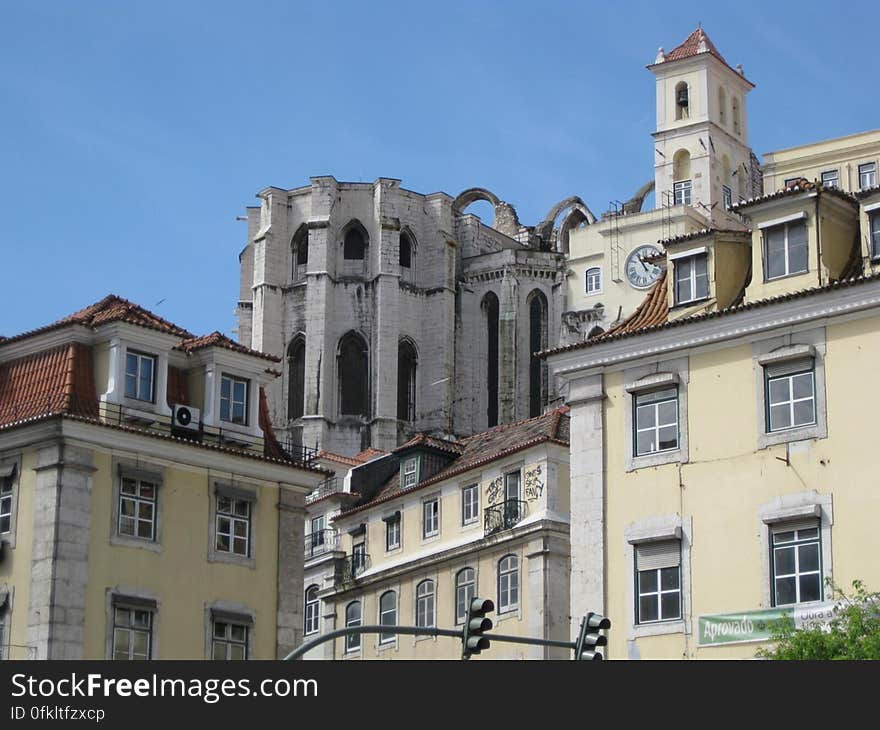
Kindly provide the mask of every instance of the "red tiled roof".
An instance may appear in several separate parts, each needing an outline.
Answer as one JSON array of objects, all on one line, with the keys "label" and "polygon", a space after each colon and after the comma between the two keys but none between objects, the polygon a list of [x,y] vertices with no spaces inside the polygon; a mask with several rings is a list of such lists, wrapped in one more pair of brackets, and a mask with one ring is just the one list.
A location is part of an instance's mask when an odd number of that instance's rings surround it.
[{"label": "red tiled roof", "polygon": [[97,416],[97,400],[93,378],[91,349],[79,343],[71,343],[15,360],[0,364],[0,426],[6,426],[47,414],[78,414],[92,416]]},{"label": "red tiled roof", "polygon": [[318,451],[318,453],[316,458],[331,461],[333,461],[351,466],[356,466],[363,462],[354,457],[350,457],[325,450]]},{"label": "red tiled roof", "polygon": [[781,198],[800,194],[806,192],[818,192],[824,194],[830,194],[840,198],[855,206],[859,205],[858,199],[853,195],[835,187],[823,186],[819,181],[810,181],[804,177],[789,182],[782,188],[776,191],[742,201],[730,206],[730,211],[740,211],[754,205]]},{"label": "red tiled roof", "polygon": [[[672,62],[692,58],[699,55],[704,52],[707,52],[716,58],[733,71],[741,75],[739,69],[733,69],[723,57],[702,27],[698,27],[680,44],[664,55],[664,62]],[[705,51],[700,50],[702,41],[705,45]]]},{"label": "red tiled roof", "polygon": [[562,406],[536,417],[500,426],[459,440],[457,444],[461,454],[446,467],[431,477],[405,490],[400,487],[399,472],[395,472],[370,501],[344,512],[341,517],[358,512],[406,493],[410,493],[427,486],[491,462],[502,457],[544,442],[550,442],[567,446],[569,442],[569,407]]},{"label": "red tiled roof", "polygon": [[420,433],[394,450],[394,454],[418,446],[424,446],[456,455],[462,454],[462,447],[459,443],[430,436],[424,433]]},{"label": "red tiled roof", "polygon": [[184,340],[174,348],[188,353],[208,347],[221,347],[233,351],[258,357],[269,360],[273,362],[280,362],[281,358],[259,351],[251,349],[232,340],[218,331],[215,331],[210,334],[198,337],[190,337]]},{"label": "red tiled roof", "polygon": [[[607,340],[615,340],[684,325],[689,323],[731,315],[740,312],[772,305],[779,302],[795,300],[835,290],[872,282],[880,281],[880,273],[867,275],[860,274],[847,278],[843,277],[824,285],[807,288],[745,303],[738,303],[722,309],[700,312],[673,320],[657,318],[653,320],[647,318],[642,326],[625,328],[621,327],[585,341],[541,352],[541,357],[589,347],[600,344]],[[646,301],[654,295],[653,289]],[[639,309],[647,303],[643,302]]]},{"label": "red tiled roof", "polygon": [[193,336],[190,332],[119,296],[110,294],[98,302],[63,318],[51,324],[4,339],[3,344],[73,325],[78,325],[93,328],[112,322],[121,321],[188,339]]},{"label": "red tiled roof", "polygon": [[352,458],[361,464],[378,457],[386,455],[390,452],[384,450],[371,447],[368,447],[357,454]]}]

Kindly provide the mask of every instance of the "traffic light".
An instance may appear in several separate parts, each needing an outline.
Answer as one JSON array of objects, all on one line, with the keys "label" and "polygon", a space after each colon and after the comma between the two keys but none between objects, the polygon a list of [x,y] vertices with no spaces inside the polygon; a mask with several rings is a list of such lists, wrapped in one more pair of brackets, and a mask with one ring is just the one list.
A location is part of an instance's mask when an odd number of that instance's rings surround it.
[{"label": "traffic light", "polygon": [[483,650],[489,648],[490,644],[489,638],[482,633],[489,630],[494,626],[491,620],[484,615],[494,610],[494,602],[489,599],[473,598],[469,604],[467,617],[462,631],[463,650],[462,655],[463,659],[469,659],[472,654],[478,654]]},{"label": "traffic light", "polygon": [[607,645],[607,638],[598,631],[610,629],[611,623],[608,618],[589,611],[582,621],[575,651],[574,660],[602,660],[604,656],[595,649]]}]

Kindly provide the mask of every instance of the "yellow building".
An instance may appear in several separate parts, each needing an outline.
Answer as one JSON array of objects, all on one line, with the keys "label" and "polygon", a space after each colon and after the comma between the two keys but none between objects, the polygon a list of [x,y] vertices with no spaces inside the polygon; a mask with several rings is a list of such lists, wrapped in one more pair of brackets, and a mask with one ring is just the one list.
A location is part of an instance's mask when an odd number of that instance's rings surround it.
[{"label": "yellow building", "polygon": [[[564,382],[571,411],[572,530],[571,616],[592,610],[610,617],[608,658],[751,658],[768,635],[769,620],[788,614],[798,622],[829,616],[829,580],[847,589],[855,578],[880,589],[875,516],[880,508],[880,495],[872,486],[876,467],[870,446],[875,399],[870,386],[880,350],[880,189],[875,185],[854,194],[798,178],[781,190],[733,205],[751,229],[750,234],[714,229],[668,239],[658,263],[665,271],[635,313],[619,326],[593,340],[548,352],[549,369]],[[846,156],[821,163],[844,169]]]},{"label": "yellow building", "polygon": [[282,657],[300,642],[302,633],[302,539],[305,496],[327,475],[298,453],[295,461],[280,445],[271,431],[263,391],[277,360],[234,343],[219,333],[200,337],[114,295],[46,327],[0,341],[0,654],[13,659],[241,659]]},{"label": "yellow building", "polygon": [[787,183],[801,178],[820,182],[827,187],[836,187],[852,193],[876,187],[880,178],[880,129],[793,147],[765,154],[762,167],[767,190],[782,189]]},{"label": "yellow building", "polygon": [[[568,410],[562,407],[525,421],[504,425],[461,440],[446,440],[420,435],[388,454],[362,454],[341,467],[336,479],[310,497],[311,532],[306,535],[305,640],[351,625],[400,625],[460,629],[470,598],[491,598],[495,604],[493,633],[568,642],[569,507],[568,502]],[[461,639],[446,637],[419,637],[391,634],[352,635],[312,649],[306,658],[369,659],[460,659]],[[483,658],[571,658],[571,650],[494,642]]]},{"label": "yellow building", "polygon": [[[732,204],[761,193],[760,167],[748,143],[747,95],[754,86],[744,75],[741,67],[732,68],[700,27],[682,43],[667,53],[661,48],[649,69],[656,78],[656,128],[652,135],[654,177],[625,202],[616,204],[598,220],[587,218],[570,228],[564,224],[560,230],[560,249],[568,254],[569,271],[566,310],[562,324],[563,344],[594,335],[620,323],[632,313],[661,274],[661,269],[651,258],[661,251],[658,241],[710,228],[745,230],[742,220],[728,211]],[[654,209],[643,210],[650,193],[654,194]]]}]

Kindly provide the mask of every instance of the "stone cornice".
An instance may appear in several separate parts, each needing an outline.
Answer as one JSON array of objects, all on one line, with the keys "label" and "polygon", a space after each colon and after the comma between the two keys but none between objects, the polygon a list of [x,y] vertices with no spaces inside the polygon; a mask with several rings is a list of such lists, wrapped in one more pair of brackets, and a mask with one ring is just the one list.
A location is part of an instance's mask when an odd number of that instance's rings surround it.
[{"label": "stone cornice", "polygon": [[568,380],[598,371],[615,371],[643,358],[657,358],[675,354],[679,355],[696,348],[715,346],[733,346],[742,341],[752,341],[775,334],[782,328],[806,328],[820,325],[831,318],[857,318],[880,314],[880,279],[848,287],[816,292],[810,295],[773,303],[671,327],[663,327],[640,334],[548,356],[548,363],[556,375]]}]

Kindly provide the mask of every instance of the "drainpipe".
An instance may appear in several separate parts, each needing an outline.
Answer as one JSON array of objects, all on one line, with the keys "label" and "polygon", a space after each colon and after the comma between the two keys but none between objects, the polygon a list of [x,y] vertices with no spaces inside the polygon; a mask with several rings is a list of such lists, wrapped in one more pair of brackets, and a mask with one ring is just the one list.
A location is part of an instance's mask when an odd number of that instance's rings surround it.
[{"label": "drainpipe", "polygon": [[822,287],[822,269],[823,263],[822,259],[821,238],[821,229],[819,217],[819,200],[821,195],[821,191],[817,190],[815,202],[815,223],[817,235],[817,263],[818,285]]}]

